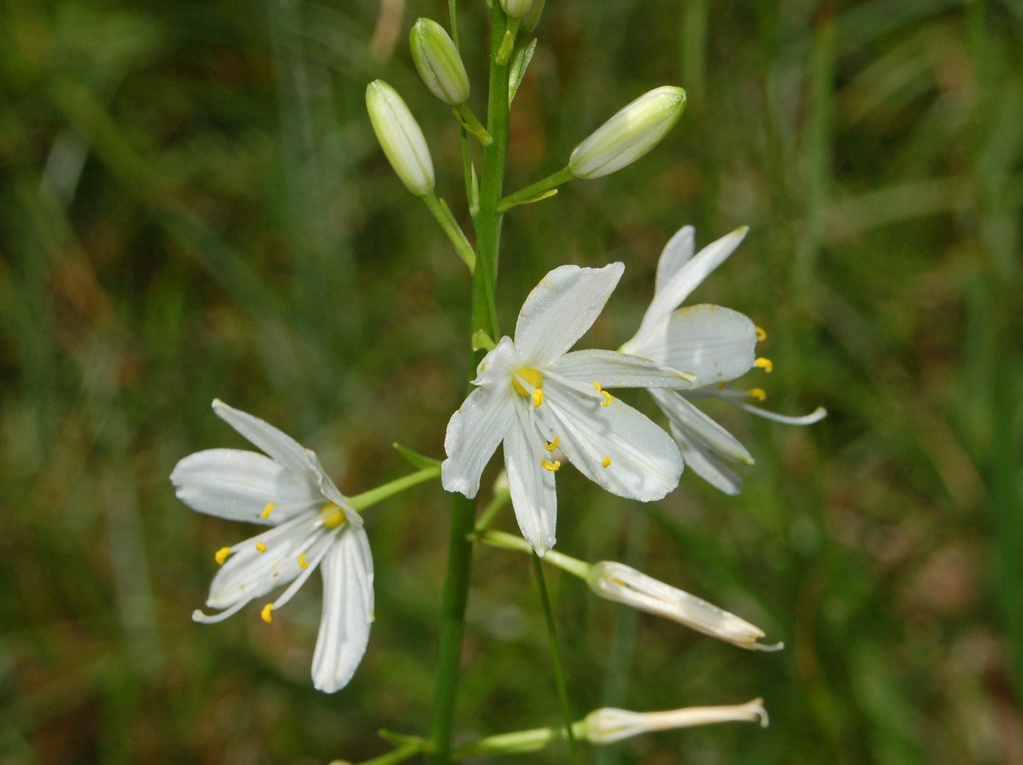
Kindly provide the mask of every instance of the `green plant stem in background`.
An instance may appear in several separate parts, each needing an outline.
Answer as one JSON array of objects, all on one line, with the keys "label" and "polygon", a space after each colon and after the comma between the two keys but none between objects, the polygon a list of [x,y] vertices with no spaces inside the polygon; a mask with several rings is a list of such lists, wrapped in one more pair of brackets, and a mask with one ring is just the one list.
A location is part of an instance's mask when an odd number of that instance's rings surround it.
[{"label": "green plant stem in background", "polygon": [[531,203],[545,199],[557,193],[557,187],[574,179],[571,169],[567,166],[561,170],[516,192],[501,200],[498,208],[502,213],[518,205]]}]

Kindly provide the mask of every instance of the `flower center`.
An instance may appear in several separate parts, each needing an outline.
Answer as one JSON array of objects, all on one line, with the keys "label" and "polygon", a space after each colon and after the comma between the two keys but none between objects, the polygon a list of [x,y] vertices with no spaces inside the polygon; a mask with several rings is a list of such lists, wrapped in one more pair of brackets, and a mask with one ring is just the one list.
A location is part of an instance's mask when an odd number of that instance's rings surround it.
[{"label": "flower center", "polygon": [[542,374],[534,368],[528,367],[520,367],[512,374],[512,383],[515,391],[519,396],[532,398],[535,407],[539,407],[543,401],[543,392],[542,390],[543,378]]},{"label": "flower center", "polygon": [[344,511],[336,504],[331,502],[326,504],[321,511],[323,527],[330,529],[334,529],[339,527],[345,522],[346,518]]}]

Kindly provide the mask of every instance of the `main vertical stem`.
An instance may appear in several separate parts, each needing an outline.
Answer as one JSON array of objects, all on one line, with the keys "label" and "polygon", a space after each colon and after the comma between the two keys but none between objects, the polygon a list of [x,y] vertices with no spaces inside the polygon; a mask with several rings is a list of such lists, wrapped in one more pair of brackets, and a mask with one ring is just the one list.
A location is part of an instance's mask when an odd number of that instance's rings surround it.
[{"label": "main vertical stem", "polygon": [[[480,209],[475,219],[477,256],[472,285],[472,327],[470,335],[482,330],[495,339],[499,336],[494,300],[498,259],[501,216],[497,209],[502,196],[508,134],[508,67],[495,64],[496,53],[505,32],[506,17],[496,1],[492,6],[492,31],[487,128],[493,138],[492,144],[484,149],[483,168],[480,189]],[[475,501],[454,494],[449,537],[449,555],[443,595],[432,722],[430,736],[433,746],[429,761],[435,765],[446,765],[450,762],[452,725],[458,685],[471,566],[472,545],[469,539],[475,521]],[[472,355],[468,379],[473,380],[481,352]]]}]

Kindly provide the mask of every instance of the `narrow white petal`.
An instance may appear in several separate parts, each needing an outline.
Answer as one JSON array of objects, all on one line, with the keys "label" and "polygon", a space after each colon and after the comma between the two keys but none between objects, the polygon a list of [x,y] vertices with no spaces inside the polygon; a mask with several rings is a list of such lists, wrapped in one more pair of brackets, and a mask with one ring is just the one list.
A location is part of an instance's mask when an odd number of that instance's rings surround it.
[{"label": "narrow white petal", "polygon": [[674,234],[669,240],[662,251],[657,266],[655,286],[655,294],[661,291],[664,287],[683,265],[691,259],[695,251],[695,229],[688,224]]},{"label": "narrow white petal", "polygon": [[692,386],[692,380],[688,372],[662,365],[650,360],[614,351],[600,350],[582,350],[566,354],[551,364],[548,369],[571,380],[591,385],[597,381],[605,388],[628,387],[680,389]]},{"label": "narrow white petal", "polygon": [[343,531],[323,560],[322,567],[324,590],[321,620],[312,666],[312,677],[315,688],[328,693],[336,692],[347,685],[361,661],[367,647],[373,615],[373,578],[372,561],[367,559],[365,532],[360,528],[351,527]]},{"label": "narrow white petal", "polygon": [[654,325],[675,310],[708,275],[729,257],[742,241],[748,231],[748,227],[741,227],[704,248],[675,272],[669,280],[659,289],[645,315],[637,335],[642,336]]},{"label": "narrow white petal", "polygon": [[546,386],[545,403],[538,411],[545,419],[553,434],[560,439],[560,446],[571,462],[586,476],[610,492],[626,498],[648,501],[659,500],[676,487],[683,469],[683,460],[673,439],[644,415],[614,397],[606,408],[597,400],[584,397],[554,381]]},{"label": "narrow white petal", "polygon": [[483,470],[514,420],[513,401],[515,394],[510,391],[510,385],[495,385],[475,389],[449,420],[445,437],[445,450],[447,457],[442,464],[442,486],[449,492],[459,492],[469,498],[475,497]]},{"label": "narrow white petal", "polygon": [[681,395],[664,391],[651,391],[656,402],[668,416],[671,422],[685,434],[688,441],[698,443],[730,462],[742,462],[753,465],[753,457],[739,441],[720,425]]},{"label": "narrow white petal", "polygon": [[[179,499],[197,511],[222,518],[260,524],[277,524],[325,503],[318,487],[271,459],[258,453],[228,449],[213,449],[192,454],[178,462],[170,476]],[[274,505],[268,515],[265,511],[269,504]]]},{"label": "narrow white petal", "polygon": [[519,354],[531,366],[543,366],[555,360],[569,350],[590,327],[599,315],[622,275],[625,266],[621,263],[613,263],[601,268],[582,268],[575,266],[562,266],[550,271],[530,293],[520,310],[516,326],[514,343]]},{"label": "narrow white petal", "polygon": [[727,462],[704,445],[691,439],[674,422],[670,422],[670,429],[686,464],[690,469],[721,492],[734,496],[740,493],[743,480],[729,467]]},{"label": "narrow white petal", "polygon": [[240,434],[284,467],[299,475],[310,478],[315,481],[317,477],[316,472],[311,464],[306,450],[292,438],[266,422],[250,414],[235,409],[216,399],[213,403],[214,411]]},{"label": "narrow white petal", "polygon": [[784,424],[800,426],[806,426],[814,424],[824,419],[827,415],[827,410],[823,407],[819,407],[809,414],[801,416],[795,416],[783,415],[748,404],[738,404],[739,407],[746,411],[759,417]]},{"label": "narrow white petal", "polygon": [[528,418],[534,415],[526,410],[527,406],[517,407],[518,420],[508,431],[504,444],[504,453],[507,478],[512,502],[517,522],[524,537],[541,557],[555,545],[556,537],[557,501],[554,472],[543,468],[540,461],[550,457],[541,447],[539,434]]},{"label": "narrow white petal", "polygon": [[634,339],[622,347],[622,351],[648,358],[674,368],[693,373],[696,377],[694,388],[732,380],[746,373],[754,366],[757,338],[755,325],[747,316],[731,309],[714,305],[702,304],[681,308],[642,334],[640,343]]}]

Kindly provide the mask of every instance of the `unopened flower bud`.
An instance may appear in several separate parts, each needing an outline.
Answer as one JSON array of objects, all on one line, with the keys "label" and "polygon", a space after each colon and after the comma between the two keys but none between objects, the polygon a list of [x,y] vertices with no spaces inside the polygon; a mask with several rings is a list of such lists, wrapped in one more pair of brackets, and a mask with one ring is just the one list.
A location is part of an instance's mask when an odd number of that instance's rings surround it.
[{"label": "unopened flower bud", "polygon": [[435,179],[431,156],[421,129],[405,103],[395,90],[383,80],[376,80],[367,85],[366,98],[367,109],[374,131],[387,158],[400,179],[415,196],[423,196],[433,191]]},{"label": "unopened flower bud", "polygon": [[413,61],[422,79],[432,93],[439,99],[452,106],[458,106],[469,99],[470,87],[466,70],[453,41],[441,25],[431,19],[421,18],[415,22],[410,34],[410,44]]},{"label": "unopened flower bud", "polygon": [[680,118],[686,104],[686,93],[681,87],[663,86],[646,93],[620,110],[574,149],[569,159],[569,169],[576,178],[585,179],[597,178],[614,172],[642,157],[661,141]]},{"label": "unopened flower bud", "polygon": [[521,19],[529,13],[534,4],[534,0],[500,0],[501,7],[510,18]]},{"label": "unopened flower bud", "polygon": [[768,717],[761,698],[741,705],[686,708],[670,711],[641,713],[615,708],[602,708],[590,713],[584,720],[584,736],[590,742],[596,744],[607,744],[645,733],[724,722],[740,721],[759,722],[763,728],[768,726]]},{"label": "unopened flower bud", "polygon": [[523,18],[521,24],[521,29],[527,34],[533,32],[538,25],[545,5],[545,0],[534,0],[530,9]]},{"label": "unopened flower bud", "polygon": [[702,633],[750,650],[777,650],[783,646],[765,646],[756,641],[764,636],[764,632],[752,624],[697,597],[646,575],[639,571],[621,563],[602,561],[591,566],[586,582],[598,596],[676,621]]}]

